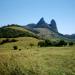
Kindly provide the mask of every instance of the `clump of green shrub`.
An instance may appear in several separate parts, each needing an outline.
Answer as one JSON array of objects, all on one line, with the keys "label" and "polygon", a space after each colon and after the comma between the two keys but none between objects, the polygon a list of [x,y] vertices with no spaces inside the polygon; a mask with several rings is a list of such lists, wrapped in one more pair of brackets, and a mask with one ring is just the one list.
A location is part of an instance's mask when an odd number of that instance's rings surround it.
[{"label": "clump of green shrub", "polygon": [[63,46],[67,46],[67,42],[66,42],[63,40],[53,42],[49,40],[43,40],[45,41],[40,41],[38,42],[38,46],[43,47],[55,46],[59,47]]},{"label": "clump of green shrub", "polygon": [[21,49],[18,50],[21,51]]},{"label": "clump of green shrub", "polygon": [[7,38],[3,40],[0,42],[0,45],[11,42],[16,42],[18,40],[12,39],[11,40]]},{"label": "clump of green shrub", "polygon": [[13,46],[13,49],[16,50],[18,49],[18,46]]},{"label": "clump of green shrub", "polygon": [[61,41],[57,42],[56,46],[66,46],[67,44],[68,43],[63,40],[59,40]]},{"label": "clump of green shrub", "polygon": [[32,43],[30,43],[29,46],[32,47],[35,45]]},{"label": "clump of green shrub", "polygon": [[38,42],[38,46],[43,47],[53,46],[52,45],[50,40],[43,40],[45,41],[40,41]]},{"label": "clump of green shrub", "polygon": [[39,41],[38,44],[38,46],[43,47],[45,46],[45,42],[43,41]]},{"label": "clump of green shrub", "polygon": [[69,42],[69,46],[73,46],[74,43],[73,42]]}]

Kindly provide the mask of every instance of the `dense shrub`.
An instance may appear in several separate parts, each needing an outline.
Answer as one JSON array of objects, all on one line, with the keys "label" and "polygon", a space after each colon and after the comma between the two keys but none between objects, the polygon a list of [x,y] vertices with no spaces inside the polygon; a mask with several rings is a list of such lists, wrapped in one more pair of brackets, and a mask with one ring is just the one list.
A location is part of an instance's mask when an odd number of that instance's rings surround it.
[{"label": "dense shrub", "polygon": [[32,43],[29,44],[31,47],[35,45]]},{"label": "dense shrub", "polygon": [[45,40],[45,46],[52,46],[52,44],[50,40]]},{"label": "dense shrub", "polygon": [[58,46],[66,46],[67,44],[68,43],[63,40],[60,40],[57,45]]},{"label": "dense shrub", "polygon": [[38,42],[38,46],[43,47],[53,46],[52,45],[50,41],[51,40],[43,40],[45,41],[40,41]]},{"label": "dense shrub", "polygon": [[10,42],[16,42],[18,40],[12,39],[11,38]]},{"label": "dense shrub", "polygon": [[2,40],[0,44],[2,44],[10,42],[11,41],[7,38],[8,39]]},{"label": "dense shrub", "polygon": [[13,49],[16,50],[19,48],[17,46],[13,46]]},{"label": "dense shrub", "polygon": [[39,41],[38,44],[38,46],[43,47],[45,46],[45,42],[43,41]]},{"label": "dense shrub", "polygon": [[52,44],[52,46],[58,46],[58,43],[60,42],[55,41],[51,42]]},{"label": "dense shrub", "polygon": [[21,51],[21,49],[18,50]]},{"label": "dense shrub", "polygon": [[49,40],[44,40],[46,41],[42,41],[38,42],[38,46],[43,47],[56,46],[60,46],[61,47],[62,46],[66,46],[67,44],[68,43],[63,40],[52,42]]},{"label": "dense shrub", "polygon": [[[33,37],[38,39],[40,38],[36,35],[32,33],[27,31],[23,31],[15,29],[10,28],[9,29],[9,25],[7,26],[1,27],[0,30],[0,38],[10,38],[23,37]],[[12,26],[18,27],[18,26],[13,24],[11,25],[10,26]]]},{"label": "dense shrub", "polygon": [[67,46],[67,42],[66,43],[65,41],[64,46]]},{"label": "dense shrub", "polygon": [[18,40],[12,39],[11,40],[7,38],[3,40],[0,42],[0,45],[11,42],[16,42]]},{"label": "dense shrub", "polygon": [[73,46],[74,43],[73,42],[69,42],[69,46]]}]

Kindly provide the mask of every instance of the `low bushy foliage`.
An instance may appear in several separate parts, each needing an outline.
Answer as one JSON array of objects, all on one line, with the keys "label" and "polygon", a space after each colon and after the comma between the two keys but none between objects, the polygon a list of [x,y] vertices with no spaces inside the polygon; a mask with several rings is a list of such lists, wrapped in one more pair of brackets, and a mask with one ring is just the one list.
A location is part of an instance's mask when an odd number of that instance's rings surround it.
[{"label": "low bushy foliage", "polygon": [[38,46],[43,47],[45,46],[45,42],[43,41],[39,41],[38,44]]},{"label": "low bushy foliage", "polygon": [[9,27],[16,26],[17,28],[18,24],[17,26],[13,24],[11,25],[5,26],[0,28],[0,38],[11,38],[24,37],[33,37],[38,39],[40,38],[36,35],[27,31],[23,31],[11,28],[7,28]]},{"label": "low bushy foliage", "polygon": [[31,48],[33,46],[35,45],[32,43],[30,43]]},{"label": "low bushy foliage", "polygon": [[52,42],[49,40],[44,40],[46,41],[42,41],[38,42],[38,46],[43,47],[56,46],[60,46],[58,47],[62,46],[66,46],[67,44],[68,43],[63,40]]},{"label": "low bushy foliage", "polygon": [[73,42],[69,42],[69,46],[73,46],[74,43]]},{"label": "low bushy foliage", "polygon": [[13,46],[13,49],[16,50],[18,49],[18,46]]},{"label": "low bushy foliage", "polygon": [[16,42],[18,40],[12,39],[11,40],[7,38],[3,40],[0,42],[0,45],[11,42]]},{"label": "low bushy foliage", "polygon": [[57,44],[57,46],[66,46],[67,44],[68,43],[63,40],[60,40]]},{"label": "low bushy foliage", "polygon": [[21,49],[18,50],[21,51]]},{"label": "low bushy foliage", "polygon": [[11,38],[10,42],[16,42],[18,40],[12,39]]},{"label": "low bushy foliage", "polygon": [[50,46],[52,46],[52,44],[50,40],[45,40],[45,47]]}]

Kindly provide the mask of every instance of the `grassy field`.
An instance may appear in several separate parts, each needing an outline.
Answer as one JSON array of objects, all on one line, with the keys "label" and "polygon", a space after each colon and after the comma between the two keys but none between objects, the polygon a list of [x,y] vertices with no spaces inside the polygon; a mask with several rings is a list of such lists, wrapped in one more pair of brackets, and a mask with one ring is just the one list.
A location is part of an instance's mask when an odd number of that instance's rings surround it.
[{"label": "grassy field", "polygon": [[[6,43],[2,45],[0,45],[0,49],[1,51],[8,50],[13,50],[13,46],[18,46],[19,49],[24,49],[28,48],[26,49],[31,48],[30,44],[33,44],[34,47],[38,45],[37,44],[39,40],[35,38],[31,37],[20,37],[18,38],[9,38],[10,40],[13,39],[17,40],[17,42]],[[6,38],[1,38],[0,41],[4,40]]]},{"label": "grassy field", "polygon": [[[38,40],[36,39],[31,38],[27,38],[23,37],[25,38],[17,38],[17,40],[20,40],[14,43],[7,43],[0,46],[0,75],[75,75],[75,49],[74,45],[73,47],[40,47],[42,48],[38,47],[37,48],[37,44]],[[17,50],[13,50],[13,46],[16,45],[20,48],[21,48],[21,51]],[[35,45],[32,47],[30,47],[30,43],[32,43]]]}]

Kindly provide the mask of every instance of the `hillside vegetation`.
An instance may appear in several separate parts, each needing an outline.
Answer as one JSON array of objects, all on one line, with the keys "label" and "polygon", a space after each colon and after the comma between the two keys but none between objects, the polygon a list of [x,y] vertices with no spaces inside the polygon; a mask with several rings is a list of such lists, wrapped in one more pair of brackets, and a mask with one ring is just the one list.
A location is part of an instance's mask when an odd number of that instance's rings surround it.
[{"label": "hillside vegetation", "polygon": [[[75,59],[74,61],[75,57],[75,48],[74,46],[58,47],[38,47],[37,45],[40,40],[37,39],[32,37],[17,37],[19,38],[14,38],[14,39],[18,41],[14,42],[11,42],[5,43],[1,45],[0,46],[0,75],[75,75]],[[4,40],[5,39],[7,38],[1,38],[0,41]],[[15,51],[14,48],[12,47],[17,46],[17,48]],[[12,40],[13,38],[9,38],[9,40]]]},{"label": "hillside vegetation", "polygon": [[[65,42],[63,37],[63,39],[61,38],[55,39],[57,38],[49,39],[38,39],[38,36],[32,32],[26,29],[21,26],[17,26],[16,24],[16,26],[12,25],[13,26],[8,26],[0,28],[0,75],[75,75],[75,46],[74,44],[72,45],[73,42],[70,42],[66,40]],[[40,35],[45,34],[47,33],[43,33],[43,29],[41,30],[38,28],[37,27],[38,31],[42,32],[40,34]],[[44,31],[46,31],[50,34],[47,30]],[[41,45],[42,43],[42,47]]]},{"label": "hillside vegetation", "polygon": [[75,75],[75,59],[74,61],[75,57],[75,47],[54,47],[48,48],[50,47],[43,48],[45,47],[41,48],[33,47],[35,48],[31,48],[27,49],[26,48],[21,50],[22,51],[16,50],[17,51],[12,50],[4,51],[0,51],[0,75]]},{"label": "hillside vegetation", "polygon": [[[1,45],[0,44],[0,48],[1,52],[3,50],[13,50],[13,46],[18,46],[19,49],[26,49],[24,48],[28,49],[26,48],[31,48],[31,44],[34,46],[32,47],[36,47],[39,41],[38,39],[31,37],[17,37],[19,38],[14,38],[15,39],[13,40],[18,40],[15,42],[11,42],[5,43]],[[1,37],[0,42],[6,39],[6,38],[2,38]],[[10,40],[14,39],[12,38],[8,38]]]},{"label": "hillside vegetation", "polygon": [[35,34],[22,27],[22,26],[11,25],[9,26],[1,27],[0,30],[0,38],[9,38],[22,37],[33,37],[38,38]]}]

